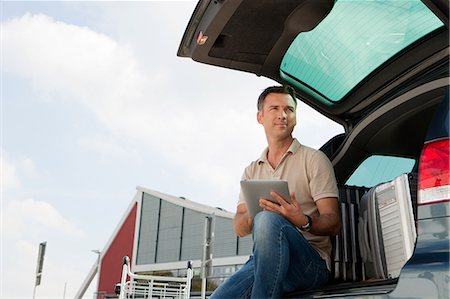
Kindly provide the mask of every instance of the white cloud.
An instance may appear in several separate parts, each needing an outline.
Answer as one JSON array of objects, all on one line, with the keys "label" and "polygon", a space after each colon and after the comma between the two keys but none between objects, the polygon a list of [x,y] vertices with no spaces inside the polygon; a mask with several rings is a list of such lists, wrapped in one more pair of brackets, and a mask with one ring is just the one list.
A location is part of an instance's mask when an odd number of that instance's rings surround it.
[{"label": "white cloud", "polygon": [[102,159],[107,160],[121,158],[119,159],[136,160],[141,158],[141,154],[138,148],[131,145],[124,144],[124,142],[113,138],[100,135],[95,137],[86,137],[79,140],[80,147],[96,152]]},{"label": "white cloud", "polygon": [[21,181],[25,178],[35,179],[41,176],[36,168],[32,159],[28,158],[24,158],[12,160],[9,154],[4,150],[0,148],[1,162],[1,190],[3,195],[7,194],[10,190],[16,190],[20,187],[22,187]]},{"label": "white cloud", "polygon": [[[73,298],[86,274],[75,262],[83,260],[72,256],[83,256],[86,260],[84,262],[92,262],[91,266],[95,262],[95,258],[92,254],[88,256],[75,252],[69,248],[64,246],[66,239],[48,237],[37,240],[22,239],[12,242],[8,242],[8,246],[4,250],[4,267],[2,273],[8,273],[0,278],[3,284],[3,288],[1,291],[0,298],[23,299],[27,299],[32,298],[37,263],[39,243],[46,241],[47,245],[43,266],[42,276],[40,285],[36,287],[36,299],[59,299],[63,298],[65,293],[65,298]],[[92,288],[89,295],[83,298],[92,298]]]},{"label": "white cloud", "polygon": [[19,169],[26,177],[30,178],[35,179],[40,177],[40,174],[36,168],[32,159],[28,158],[25,158],[21,160],[19,165]]},{"label": "white cloud", "polygon": [[[73,254],[70,248],[64,247],[67,243],[82,240],[84,233],[69,221],[53,206],[47,202],[30,198],[23,200],[11,200],[11,194],[16,194],[18,187],[22,187],[20,178],[35,178],[40,176],[32,160],[28,158],[14,160],[2,149],[2,191],[3,198],[0,211],[0,237],[1,255],[0,259],[1,273],[8,273],[0,278],[0,298],[31,298],[33,293],[33,287],[38,250],[38,244],[45,240],[50,241],[52,247],[44,263],[44,270],[43,285],[38,287],[36,298],[62,298],[53,294],[62,294],[62,288],[64,281],[71,280],[72,282],[79,281],[84,274],[72,264],[61,267],[66,260],[66,254]],[[53,253],[58,250],[67,253],[59,257]],[[73,289],[71,293],[77,291]]]},{"label": "white cloud", "polygon": [[20,183],[19,179],[17,175],[16,167],[9,159],[7,155],[2,148],[1,150],[0,148],[1,162],[0,160],[1,168],[1,192],[3,193],[11,189],[19,188],[20,184]]},{"label": "white cloud", "polygon": [[[1,298],[31,298],[32,296],[36,268],[38,251],[38,244],[40,243],[33,244],[28,241],[22,240],[18,240],[15,242],[8,241],[8,246],[3,249],[4,267],[1,272],[5,274],[7,268],[8,275],[2,275],[1,279],[4,286],[2,291]],[[5,279],[8,276],[17,278],[15,279]],[[17,293],[12,293],[13,288],[17,290]],[[23,284],[26,280],[26,285]]]},{"label": "white cloud", "polygon": [[[14,19],[3,24],[3,40],[4,70],[29,78],[33,83],[34,87],[49,98],[53,96],[58,99],[70,99],[79,101],[96,110],[103,110],[108,107],[115,108],[120,105],[121,99],[134,98],[141,89],[142,77],[136,70],[136,63],[130,50],[125,46],[120,46],[108,37],[85,28],[56,21],[47,16],[26,14],[22,17]],[[104,114],[108,114],[107,109]]]},{"label": "white cloud", "polygon": [[[0,283],[4,286],[0,295],[1,298],[31,298],[34,283],[39,243],[48,240],[41,285],[37,289],[36,298],[62,298],[64,283],[68,281],[80,283],[85,273],[81,272],[77,265],[69,261],[80,260],[71,256],[78,256],[77,249],[72,249],[68,244],[80,242],[84,234],[77,228],[62,216],[58,210],[47,202],[30,199],[24,200],[13,200],[3,204],[2,209],[1,242],[3,262],[1,272],[9,274],[2,276]],[[72,289],[69,294],[73,294],[78,286],[71,285]]]},{"label": "white cloud", "polygon": [[343,127],[339,125],[331,120],[321,116],[314,110],[310,107],[305,104],[300,103],[297,110],[297,125],[296,134],[298,135],[300,140],[304,140],[306,143],[308,145],[315,148],[320,148],[326,141],[334,136],[344,132]]},{"label": "white cloud", "polygon": [[47,232],[51,231],[74,237],[80,237],[84,234],[61,215],[59,211],[48,202],[28,198],[24,200],[11,200],[5,203],[2,209],[2,222],[3,236],[7,238],[12,238],[16,239],[21,238],[27,235],[35,237],[40,236],[44,236]]}]

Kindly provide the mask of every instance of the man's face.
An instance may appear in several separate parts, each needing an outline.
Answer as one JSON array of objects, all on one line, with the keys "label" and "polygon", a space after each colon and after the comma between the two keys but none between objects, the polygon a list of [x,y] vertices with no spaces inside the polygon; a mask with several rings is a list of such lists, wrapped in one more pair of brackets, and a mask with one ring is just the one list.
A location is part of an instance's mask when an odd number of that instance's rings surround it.
[{"label": "man's face", "polygon": [[291,137],[292,132],[296,124],[296,110],[295,103],[291,96],[287,94],[277,93],[271,93],[266,96],[262,111],[258,111],[257,118],[259,123],[264,126],[267,137],[270,138],[282,139],[287,137]]}]

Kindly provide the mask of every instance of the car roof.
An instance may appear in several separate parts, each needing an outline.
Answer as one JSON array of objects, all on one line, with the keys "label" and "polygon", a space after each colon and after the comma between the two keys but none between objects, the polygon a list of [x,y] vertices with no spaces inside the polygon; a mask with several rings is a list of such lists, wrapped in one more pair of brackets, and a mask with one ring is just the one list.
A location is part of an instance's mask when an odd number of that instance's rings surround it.
[{"label": "car roof", "polygon": [[270,78],[282,84],[288,83],[295,88],[298,98],[326,116],[342,124],[348,130],[377,107],[395,97],[425,83],[448,77],[449,40],[448,35],[448,1],[443,0],[427,1],[403,1],[291,0],[269,0],[263,1],[251,0],[215,1],[201,0],[197,5],[184,34],[177,55],[183,57],[189,57],[199,62],[252,73]]}]

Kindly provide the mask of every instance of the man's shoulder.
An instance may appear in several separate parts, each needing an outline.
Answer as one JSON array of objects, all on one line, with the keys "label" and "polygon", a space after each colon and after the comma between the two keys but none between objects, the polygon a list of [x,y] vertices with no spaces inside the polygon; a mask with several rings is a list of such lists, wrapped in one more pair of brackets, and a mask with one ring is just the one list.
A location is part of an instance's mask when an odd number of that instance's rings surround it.
[{"label": "man's shoulder", "polygon": [[306,156],[310,157],[316,155],[321,155],[324,153],[319,150],[303,144],[300,144],[299,148],[298,146],[297,154],[304,156]]},{"label": "man's shoulder", "polygon": [[326,165],[331,164],[331,162],[324,152],[318,149],[315,149],[311,147],[303,145],[302,144],[298,151],[294,154],[294,159],[295,161],[299,161],[303,164],[308,165],[315,165],[313,166]]}]

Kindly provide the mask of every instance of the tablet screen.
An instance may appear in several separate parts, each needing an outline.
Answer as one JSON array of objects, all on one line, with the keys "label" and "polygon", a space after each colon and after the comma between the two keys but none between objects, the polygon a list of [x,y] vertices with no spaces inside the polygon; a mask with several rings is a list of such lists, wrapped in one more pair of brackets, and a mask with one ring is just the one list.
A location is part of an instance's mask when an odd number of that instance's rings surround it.
[{"label": "tablet screen", "polygon": [[241,180],[241,189],[243,193],[247,206],[248,214],[252,219],[256,214],[262,210],[259,204],[259,199],[262,197],[277,203],[277,202],[270,194],[270,192],[275,192],[281,195],[286,201],[290,202],[290,195],[288,186],[288,182],[283,180]]}]

